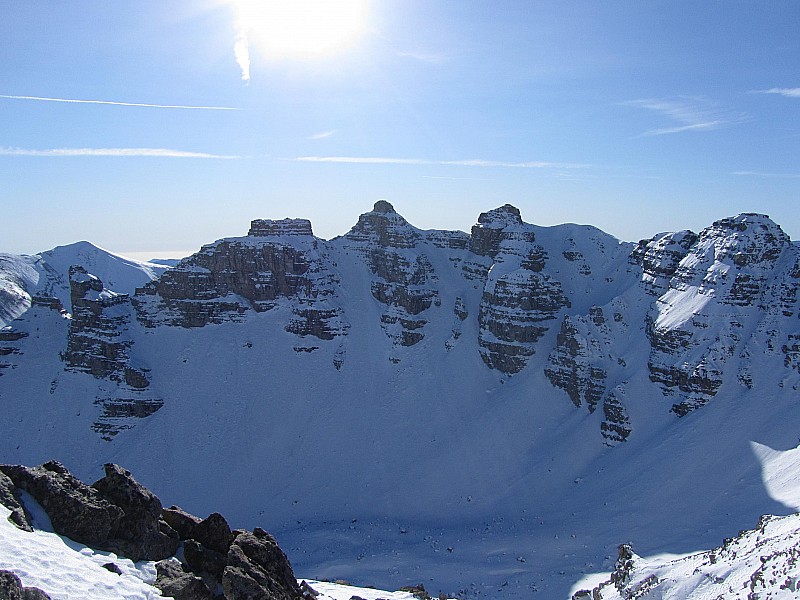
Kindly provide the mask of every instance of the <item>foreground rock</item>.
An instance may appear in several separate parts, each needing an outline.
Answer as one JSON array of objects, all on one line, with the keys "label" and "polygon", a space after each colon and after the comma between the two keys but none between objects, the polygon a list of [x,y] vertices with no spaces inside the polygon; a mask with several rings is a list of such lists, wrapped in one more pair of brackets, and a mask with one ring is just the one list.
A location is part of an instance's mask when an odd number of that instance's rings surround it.
[{"label": "foreground rock", "polygon": [[8,571],[0,570],[0,597],[4,600],[51,600],[49,596],[39,588],[31,587],[24,587],[18,577],[14,574]]},{"label": "foreground rock", "polygon": [[[158,497],[135,480],[128,471],[114,464],[105,465],[105,476],[90,486],[77,479],[60,463],[51,461],[34,468],[17,465],[0,465],[0,503],[12,510],[12,520],[18,527],[31,529],[19,497],[19,490],[24,490],[34,498],[47,513],[56,532],[93,548],[114,552],[135,561],[158,560],[156,585],[165,595],[180,600],[210,600],[214,598],[229,600],[300,600],[303,596],[288,559],[270,534],[258,527],[253,531],[232,531],[222,515],[214,513],[205,519],[200,519],[176,507],[164,509]],[[48,597],[15,585],[16,575],[0,576],[0,598],[28,600]],[[183,542],[183,564],[174,557]]]}]

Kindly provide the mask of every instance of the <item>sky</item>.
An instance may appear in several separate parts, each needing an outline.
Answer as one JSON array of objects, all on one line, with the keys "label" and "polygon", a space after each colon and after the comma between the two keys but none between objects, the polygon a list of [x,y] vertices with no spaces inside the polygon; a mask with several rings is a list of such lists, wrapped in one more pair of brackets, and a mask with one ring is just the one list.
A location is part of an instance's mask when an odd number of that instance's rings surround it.
[{"label": "sky", "polygon": [[521,209],[524,221],[546,226],[567,222],[592,224],[623,240],[634,241],[665,231],[705,228],[715,220],[742,212],[768,213],[795,241],[800,237],[800,4],[795,0],[600,0],[262,0],[69,0],[0,0],[0,252],[31,254],[83,239],[132,257],[181,257],[218,238],[245,235],[253,218],[310,218],[316,235],[328,239],[344,233],[379,199],[387,199],[413,226],[468,231],[480,213],[509,202]]}]

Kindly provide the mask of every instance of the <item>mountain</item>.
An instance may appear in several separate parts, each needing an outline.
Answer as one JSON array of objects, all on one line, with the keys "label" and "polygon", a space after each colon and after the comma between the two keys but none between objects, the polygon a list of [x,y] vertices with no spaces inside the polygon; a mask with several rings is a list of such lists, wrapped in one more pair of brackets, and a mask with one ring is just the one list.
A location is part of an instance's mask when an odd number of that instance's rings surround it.
[{"label": "mountain", "polygon": [[103,280],[108,288],[123,293],[133,293],[136,288],[157,277],[166,270],[166,265],[140,262],[113,254],[84,241],[58,247],[36,255],[0,254],[0,327],[4,326],[27,310],[31,305],[31,299],[35,296],[57,298],[64,306],[69,307],[70,297],[67,271],[71,265],[80,265]]},{"label": "mountain", "polygon": [[85,479],[95,477],[104,462],[125,462],[157,494],[174,498],[196,515],[222,508],[236,526],[268,525],[300,571],[315,578],[342,578],[394,589],[414,578],[465,596],[566,598],[582,574],[612,569],[618,543],[631,542],[640,553],[683,553],[713,546],[768,513],[785,516],[800,506],[792,487],[774,490],[775,465],[792,464],[800,406],[799,246],[765,215],[748,213],[718,220],[702,231],[663,233],[637,243],[622,242],[593,227],[569,224],[543,228],[523,221],[519,210],[508,204],[481,214],[471,232],[418,230],[382,200],[340,238],[320,240],[306,219],[254,220],[247,235],[217,240],[131,292],[113,287],[89,265],[69,267],[69,302],[39,297],[0,335],[0,398],[5,413],[0,451],[4,461],[34,464],[56,457]]}]

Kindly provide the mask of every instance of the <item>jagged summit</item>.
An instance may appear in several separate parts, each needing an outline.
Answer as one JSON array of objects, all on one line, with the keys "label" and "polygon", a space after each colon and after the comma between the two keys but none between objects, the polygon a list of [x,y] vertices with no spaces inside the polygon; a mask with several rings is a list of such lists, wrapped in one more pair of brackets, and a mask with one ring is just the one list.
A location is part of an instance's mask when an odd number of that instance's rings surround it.
[{"label": "jagged summit", "polygon": [[512,225],[518,225],[522,223],[521,214],[519,209],[510,204],[506,204],[500,207],[480,214],[477,222],[479,227],[502,228]]},{"label": "jagged summit", "polygon": [[342,236],[351,242],[360,243],[373,243],[384,248],[411,248],[421,236],[419,230],[409,224],[401,215],[397,213],[389,202],[384,200],[380,200],[375,203],[372,211],[360,215],[358,221],[348,233]]},{"label": "jagged summit", "polygon": [[378,200],[374,205],[373,212],[392,213],[396,212],[392,204],[385,200]]}]

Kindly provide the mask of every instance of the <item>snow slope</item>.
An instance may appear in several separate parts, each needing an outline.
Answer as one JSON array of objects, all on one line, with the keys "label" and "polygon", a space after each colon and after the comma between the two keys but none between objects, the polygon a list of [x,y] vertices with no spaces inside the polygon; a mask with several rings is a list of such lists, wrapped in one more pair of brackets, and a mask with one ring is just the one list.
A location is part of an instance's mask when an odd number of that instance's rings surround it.
[{"label": "snow slope", "polygon": [[[264,525],[275,534],[298,572],[319,579],[342,579],[388,589],[421,582],[433,593],[515,598],[565,598],[583,575],[612,569],[620,542],[631,542],[642,555],[695,552],[756,523],[762,513],[785,515],[796,511],[797,478],[775,475],[794,471],[800,417],[797,303],[796,244],[779,236],[776,224],[753,214],[718,222],[699,234],[680,232],[629,245],[588,226],[537,227],[518,220],[509,206],[482,214],[472,234],[422,231],[408,224],[385,203],[364,215],[349,234],[328,242],[314,237],[307,222],[261,222],[254,235],[209,244],[136,294],[131,304],[88,304],[82,330],[45,306],[34,306],[12,324],[18,340],[5,342],[0,390],[4,413],[1,460],[33,464],[56,457],[84,479],[97,478],[103,462],[125,463],[152,489],[198,515],[221,509],[234,526]],[[78,333],[102,350],[117,338],[128,341],[119,363],[147,376],[146,389],[70,367],[60,355]],[[146,397],[163,405],[143,419],[134,400]],[[111,316],[123,323],[116,338]],[[97,430],[98,419],[115,428]]]},{"label": "snow slope", "polygon": [[24,255],[0,254],[0,328],[22,314],[30,307],[32,295],[57,297],[67,309],[70,305],[69,286],[67,273],[71,265],[80,265],[104,281],[108,289],[121,293],[132,294],[139,287],[157,277],[167,269],[166,265],[141,262],[111,253],[84,241],[55,248],[32,256]]}]

